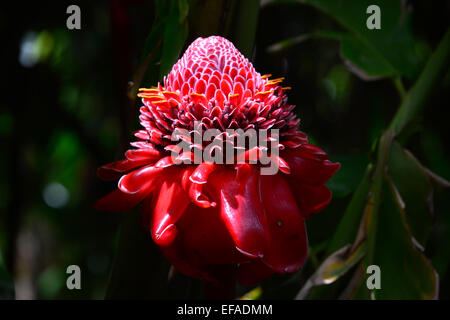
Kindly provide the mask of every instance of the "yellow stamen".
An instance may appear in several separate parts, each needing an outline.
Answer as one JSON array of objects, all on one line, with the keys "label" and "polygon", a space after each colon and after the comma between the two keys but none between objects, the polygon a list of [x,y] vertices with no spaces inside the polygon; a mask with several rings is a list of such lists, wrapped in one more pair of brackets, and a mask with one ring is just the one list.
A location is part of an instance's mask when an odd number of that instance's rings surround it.
[{"label": "yellow stamen", "polygon": [[267,84],[274,84],[282,82],[284,79],[284,77],[279,78],[273,79],[272,79],[267,82]]},{"label": "yellow stamen", "polygon": [[164,97],[157,95],[146,93],[139,93],[137,96],[141,98],[154,99],[165,99]]},{"label": "yellow stamen", "polygon": [[162,91],[163,94],[168,93],[169,94],[178,95],[176,92],[170,91]]},{"label": "yellow stamen", "polygon": [[153,88],[139,88],[138,91],[149,92],[159,92],[159,89],[155,87],[151,87]]},{"label": "yellow stamen", "polygon": [[206,96],[203,94],[193,93],[188,94],[191,96],[201,97],[206,99]]},{"label": "yellow stamen", "polygon": [[168,102],[168,101],[164,99],[165,100],[153,101],[152,103],[157,105],[160,104],[164,104]]}]

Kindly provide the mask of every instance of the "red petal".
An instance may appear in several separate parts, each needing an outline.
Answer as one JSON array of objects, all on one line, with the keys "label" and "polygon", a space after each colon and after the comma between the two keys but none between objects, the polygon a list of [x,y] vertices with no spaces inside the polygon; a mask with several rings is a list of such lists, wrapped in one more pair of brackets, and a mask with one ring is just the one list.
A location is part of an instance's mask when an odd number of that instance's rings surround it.
[{"label": "red petal", "polygon": [[274,270],[262,263],[260,259],[254,259],[247,262],[243,263],[239,265],[237,273],[237,280],[241,285],[248,286],[253,285],[253,284],[264,280],[271,276],[274,272]]},{"label": "red petal", "polygon": [[105,180],[114,180],[120,178],[124,174],[138,167],[148,164],[148,160],[131,161],[127,159],[114,162],[104,165],[97,170],[97,174],[100,179]]},{"label": "red petal", "polygon": [[199,94],[204,94],[206,89],[206,82],[204,80],[200,79],[196,84],[194,89],[194,93],[195,92]]},{"label": "red petal", "polygon": [[146,149],[132,149],[128,150],[125,154],[126,158],[131,161],[137,161],[146,160],[149,162],[154,161],[160,158],[161,156],[160,152],[158,150],[149,148],[144,148]]},{"label": "red petal", "polygon": [[187,166],[182,174],[181,179],[181,185],[183,189],[187,192],[191,183],[191,182],[189,179],[194,169],[194,167],[192,166]]},{"label": "red petal", "polygon": [[274,155],[271,156],[271,161],[274,161],[280,171],[286,174],[290,174],[291,171],[289,166],[287,162],[282,158],[278,156]]},{"label": "red petal", "polygon": [[261,176],[261,196],[266,214],[268,224],[270,231],[270,245],[266,254],[262,259],[265,264],[280,273],[293,272],[299,268],[304,263],[307,253],[307,239],[304,219],[299,211],[294,198],[292,195],[288,184],[280,174],[272,176]]},{"label": "red petal", "polygon": [[189,186],[189,191],[188,189],[190,199],[199,207],[202,208],[216,207],[216,202],[211,201],[208,197],[208,196],[203,193],[203,186],[202,184],[194,183],[191,182]]},{"label": "red petal", "polygon": [[203,209],[191,204],[176,224],[179,231],[175,241],[182,247],[184,257],[193,265],[230,264],[243,262],[248,259],[237,250],[234,242],[222,221],[219,209],[214,208]]},{"label": "red petal", "polygon": [[151,231],[153,239],[158,245],[165,246],[173,242],[177,232],[175,224],[184,212],[190,202],[190,201],[186,193],[178,182],[173,179],[166,179],[162,184],[157,195],[154,196],[155,202],[152,214],[152,229]]},{"label": "red petal", "polygon": [[207,100],[211,100],[209,99],[214,98],[215,92],[217,90],[216,86],[212,83],[210,83],[207,88],[206,92],[206,96]]},{"label": "red petal", "polygon": [[236,174],[234,170],[223,171],[216,174],[211,175],[210,180],[216,196],[220,201],[221,216],[231,235],[238,249],[244,254],[251,257],[259,257],[263,256],[267,243],[269,233],[264,215],[264,210],[260,202],[258,186],[259,184],[259,170],[255,167],[249,175],[247,179],[240,184],[236,179]]},{"label": "red petal", "polygon": [[229,82],[224,79],[223,78],[220,84],[220,88],[223,93],[226,96],[224,97],[228,97],[228,95],[231,91],[231,87]]},{"label": "red petal", "polygon": [[165,169],[161,168],[158,168],[154,166],[147,166],[123,176],[119,181],[118,186],[121,191],[130,194],[138,193],[147,189],[152,190],[154,189],[162,171]]},{"label": "red petal", "polygon": [[148,132],[145,130],[140,130],[138,131],[137,131],[133,134],[138,138],[144,140],[149,140],[150,137]]},{"label": "red petal", "polygon": [[210,200],[208,196],[203,192],[203,187],[206,183],[210,174],[214,171],[217,167],[215,163],[204,162],[197,166],[190,176],[188,181],[184,184],[188,189],[189,195],[191,199],[195,204],[201,208],[215,207],[216,203]]},{"label": "red petal", "polygon": [[222,91],[218,89],[215,94],[215,98],[218,106],[219,105],[222,109],[224,106],[224,104],[225,96]]},{"label": "red petal", "polygon": [[159,160],[155,165],[156,168],[167,168],[165,167],[173,166],[175,164],[173,160],[172,156],[168,156]]},{"label": "red petal", "polygon": [[[208,105],[208,101],[205,95],[204,94],[196,93],[192,93],[191,92],[190,97],[195,104],[201,104],[205,109]],[[205,81],[201,80],[199,81],[203,81],[203,82]]]},{"label": "red petal", "polygon": [[289,182],[292,187],[293,192],[295,196],[298,206],[305,219],[308,219],[311,215],[320,211],[324,209],[328,205],[331,200],[332,196],[331,192],[325,185],[319,186],[313,186],[302,183],[294,179],[290,179]]},{"label": "red petal", "polygon": [[340,163],[333,163],[328,160],[324,160],[316,159],[305,158],[302,153],[297,150],[292,151],[288,150],[281,153],[281,157],[286,160],[291,170],[291,174],[297,179],[305,183],[313,185],[323,185],[338,171],[340,167]]},{"label": "red petal", "polygon": [[328,156],[326,152],[320,148],[316,146],[309,144],[302,144],[298,149],[299,153],[300,153],[306,157],[313,159],[318,159],[327,160]]},{"label": "red petal", "polygon": [[207,181],[209,175],[213,172],[216,167],[215,163],[208,162],[204,162],[200,164],[199,164],[190,177],[190,180],[194,183],[201,184],[205,184]]}]

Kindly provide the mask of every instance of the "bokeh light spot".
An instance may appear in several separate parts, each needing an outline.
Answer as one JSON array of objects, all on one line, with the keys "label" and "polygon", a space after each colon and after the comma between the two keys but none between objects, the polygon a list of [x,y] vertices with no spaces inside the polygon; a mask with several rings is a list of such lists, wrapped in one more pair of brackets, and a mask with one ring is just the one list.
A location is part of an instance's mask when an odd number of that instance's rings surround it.
[{"label": "bokeh light spot", "polygon": [[67,189],[62,185],[59,183],[50,183],[44,188],[43,192],[43,196],[45,203],[49,206],[53,208],[60,208],[64,207],[67,203],[69,199],[69,193]]}]

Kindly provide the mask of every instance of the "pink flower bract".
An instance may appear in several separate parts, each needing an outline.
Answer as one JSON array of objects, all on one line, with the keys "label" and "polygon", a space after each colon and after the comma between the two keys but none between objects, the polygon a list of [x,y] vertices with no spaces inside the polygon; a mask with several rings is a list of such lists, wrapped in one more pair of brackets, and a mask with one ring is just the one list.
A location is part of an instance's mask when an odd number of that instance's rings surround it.
[{"label": "pink flower bract", "polygon": [[[216,36],[195,39],[158,88],[139,89],[143,104],[140,110],[140,122],[144,129],[135,133],[139,141],[130,143],[134,148],[125,153],[126,159],[103,166],[98,171],[100,177],[107,180],[120,178],[117,190],[98,201],[95,208],[113,211],[126,211],[142,202],[141,210],[153,239],[177,270],[189,276],[210,280],[219,278],[217,265],[232,265],[236,267],[238,280],[244,285],[265,279],[273,273],[287,273],[296,271],[305,261],[308,246],[304,219],[324,208],[332,197],[325,184],[339,168],[339,164],[330,162],[326,153],[318,147],[308,144],[306,135],[298,130],[299,121],[293,112],[294,106],[288,105],[286,91],[291,88],[281,86],[282,79],[269,80],[269,76],[261,76],[247,59],[226,39]],[[223,133],[227,129],[279,129],[279,157],[274,158],[281,170],[275,175],[261,175],[258,164],[218,164],[207,162],[196,164],[175,164],[170,154],[176,143],[171,140],[172,133],[177,129],[195,130],[194,121],[199,121],[204,129],[217,129]],[[191,158],[190,153],[182,155]]]}]

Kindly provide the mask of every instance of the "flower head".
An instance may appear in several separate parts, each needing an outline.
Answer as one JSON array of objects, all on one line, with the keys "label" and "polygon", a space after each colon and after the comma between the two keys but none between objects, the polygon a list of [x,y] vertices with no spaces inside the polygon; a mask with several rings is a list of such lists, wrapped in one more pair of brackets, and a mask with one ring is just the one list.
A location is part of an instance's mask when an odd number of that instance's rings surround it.
[{"label": "flower head", "polygon": [[[161,84],[153,88],[139,90],[143,105],[140,110],[140,122],[144,129],[134,133],[139,141],[130,143],[134,148],[125,153],[126,159],[105,165],[99,169],[99,176],[104,179],[120,178],[117,190],[98,201],[96,208],[114,211],[125,211],[142,202],[141,210],[153,239],[177,270],[191,276],[212,280],[218,277],[216,265],[236,265],[239,282],[246,284],[261,280],[275,272],[283,273],[296,271],[304,262],[307,252],[307,240],[305,221],[310,215],[323,209],[331,200],[331,192],[323,185],[339,168],[339,164],[330,162],[326,153],[318,147],[308,144],[306,135],[298,130],[299,121],[293,112],[294,106],[287,104],[286,91],[291,88],[281,86],[282,78],[270,80],[268,75],[261,76],[247,59],[227,39],[214,36],[207,38],[199,38],[192,43]],[[230,129],[263,130],[267,132],[264,138],[258,137],[256,145],[235,145]],[[271,163],[281,170],[272,175],[265,175],[259,170],[269,164],[231,161],[241,152],[248,158],[253,155],[258,159],[268,154]],[[219,159],[228,159],[222,162],[195,160],[195,151],[220,154]],[[211,148],[214,139],[231,144],[237,153],[226,154],[223,147]],[[215,138],[196,141],[195,136],[209,129],[215,129]],[[186,145],[180,148],[179,140]],[[274,146],[278,152],[271,152]]]}]

